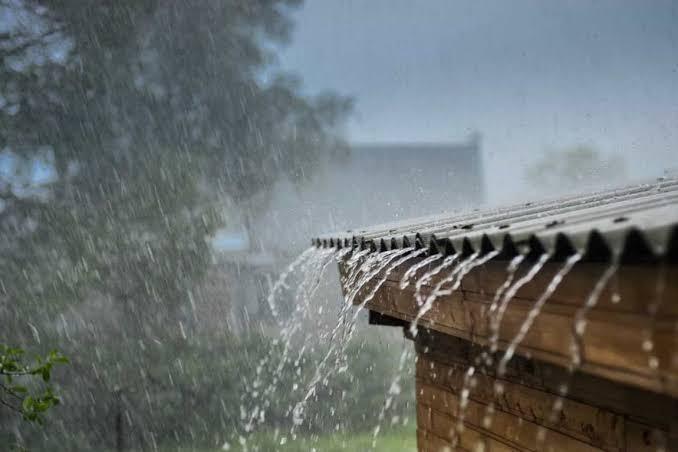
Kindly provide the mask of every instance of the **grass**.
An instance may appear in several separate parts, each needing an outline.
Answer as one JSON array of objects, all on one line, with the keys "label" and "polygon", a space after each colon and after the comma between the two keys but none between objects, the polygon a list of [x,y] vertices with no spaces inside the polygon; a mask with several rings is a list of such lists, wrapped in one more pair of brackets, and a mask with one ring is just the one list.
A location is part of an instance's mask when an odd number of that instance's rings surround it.
[{"label": "grass", "polygon": [[[359,433],[346,433],[316,437],[299,438],[295,440],[282,440],[282,436],[274,439],[273,435],[269,434],[252,438],[247,443],[251,446],[258,445],[261,451],[300,452],[306,452],[314,450],[318,452],[363,451],[389,452],[394,451],[416,451],[416,436],[414,428],[387,431],[379,435],[375,449],[371,449],[373,437],[371,432]],[[245,450],[239,447],[230,449],[240,452]]]},{"label": "grass", "polygon": [[[372,450],[372,433],[357,433],[355,434],[340,434],[317,437],[299,438],[295,440],[283,440],[281,436],[276,439],[271,435],[260,435],[249,440],[250,450],[256,445],[262,451],[297,452],[306,452],[314,450],[318,452],[363,451]],[[387,432],[379,437],[374,451],[379,452],[404,451],[416,451],[416,436],[413,430],[404,430]],[[246,449],[239,447],[231,447],[233,451],[240,452]]]},{"label": "grass", "polygon": [[[397,429],[390,429],[379,435],[375,449],[371,449],[372,443],[372,432],[356,433],[341,433],[312,437],[298,437],[295,441],[288,438],[283,439],[282,435],[276,436],[271,432],[262,432],[249,437],[246,448],[238,444],[231,443],[229,452],[259,451],[264,452],[308,452],[312,451],[323,452],[360,452],[364,451],[385,452],[416,452],[416,435],[414,426]],[[189,448],[178,448],[166,449],[170,451],[199,451]],[[199,452],[217,451],[224,450],[219,448],[213,449],[207,449],[201,448]]]}]

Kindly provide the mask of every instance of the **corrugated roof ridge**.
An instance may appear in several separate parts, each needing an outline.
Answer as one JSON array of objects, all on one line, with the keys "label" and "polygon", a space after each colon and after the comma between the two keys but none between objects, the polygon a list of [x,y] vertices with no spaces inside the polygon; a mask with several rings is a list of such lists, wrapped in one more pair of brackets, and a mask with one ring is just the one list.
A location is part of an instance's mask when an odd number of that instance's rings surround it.
[{"label": "corrugated roof ridge", "polygon": [[639,236],[647,251],[656,257],[674,253],[678,220],[678,178],[668,178],[652,183],[639,184],[622,188],[537,202],[457,214],[436,215],[363,228],[356,232],[350,231],[324,235],[312,241],[317,246],[369,246],[376,249],[414,245],[446,250],[451,253],[455,250],[520,249],[526,252],[546,251],[557,254],[567,247],[571,252],[578,251],[594,259],[602,257],[591,254],[592,249],[607,249],[607,254],[627,255],[627,242],[631,235],[636,249]]}]

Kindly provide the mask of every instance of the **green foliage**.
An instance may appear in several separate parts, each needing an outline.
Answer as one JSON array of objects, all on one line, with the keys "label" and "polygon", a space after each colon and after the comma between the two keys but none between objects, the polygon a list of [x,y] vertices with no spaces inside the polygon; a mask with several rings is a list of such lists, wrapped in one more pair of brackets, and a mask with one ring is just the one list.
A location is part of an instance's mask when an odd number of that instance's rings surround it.
[{"label": "green foliage", "polygon": [[[60,388],[60,395],[68,409],[59,410],[58,422],[45,423],[39,431],[27,424],[20,428],[29,450],[115,450],[115,418],[121,413],[125,448],[139,449],[156,442],[161,450],[173,450],[185,446],[219,449],[224,442],[237,445],[241,436],[252,439],[250,445],[270,437],[264,432],[288,432],[292,424],[290,409],[299,401],[315,369],[316,364],[326,351],[325,347],[316,347],[299,362],[299,368],[290,362],[275,374],[267,374],[266,385],[276,376],[278,388],[271,398],[265,421],[254,433],[244,431],[240,408],[249,383],[253,381],[262,358],[272,351],[274,357],[280,356],[283,345],[257,333],[235,337],[227,334],[211,335],[188,335],[187,339],[158,343],[152,341],[140,346],[127,341],[124,347],[111,343],[89,346],[77,345],[78,361],[60,372],[68,383]],[[331,378],[319,385],[317,398],[313,398],[306,407],[306,423],[298,433],[300,437],[315,441],[329,431],[372,432],[396,370],[400,347],[389,347],[377,341],[351,345],[346,369],[336,378]],[[388,432],[390,428],[399,429],[407,419],[409,426],[415,422],[413,411],[414,392],[411,368],[403,376],[403,387],[387,414],[382,429]],[[83,370],[79,363],[96,367],[98,375]],[[91,394],[95,402],[82,394]],[[278,363],[274,358],[271,364],[276,367]],[[392,426],[393,417],[400,419]],[[361,436],[367,442],[368,433]]]},{"label": "green foliage", "polygon": [[[24,349],[13,347],[0,343],[0,404],[6,408],[21,414],[25,421],[42,423],[44,413],[54,406],[60,403],[60,398],[56,396],[50,383],[53,367],[58,364],[68,364],[68,359],[57,351],[51,351],[44,357],[37,357],[32,361],[26,362]],[[41,386],[38,381],[42,382]]]},{"label": "green foliage", "polygon": [[[37,313],[49,318],[95,294],[113,298],[136,330],[157,330],[203,275],[211,257],[205,239],[223,224],[224,205],[242,204],[256,196],[265,199],[275,180],[285,176],[301,184],[330,156],[345,148],[335,129],[350,108],[350,101],[333,95],[304,98],[294,77],[273,72],[267,42],[286,42],[290,33],[289,10],[301,2],[294,0],[209,0],[196,7],[188,1],[129,0],[83,5],[67,1],[32,0],[0,7],[26,18],[14,32],[0,34],[0,74],[5,102],[0,109],[0,149],[10,149],[25,169],[41,154],[55,174],[36,191],[17,190],[31,185],[31,171],[16,172],[11,179],[0,174],[0,210],[2,296],[13,308],[1,313],[10,325]],[[61,45],[62,61],[45,56],[54,45]],[[10,339],[21,340],[21,330],[8,332]]]}]

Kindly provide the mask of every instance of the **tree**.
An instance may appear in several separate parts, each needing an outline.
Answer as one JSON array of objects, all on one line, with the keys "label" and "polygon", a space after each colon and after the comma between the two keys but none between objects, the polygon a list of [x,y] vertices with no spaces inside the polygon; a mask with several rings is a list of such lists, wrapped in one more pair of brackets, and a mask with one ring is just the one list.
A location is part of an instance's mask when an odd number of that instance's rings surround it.
[{"label": "tree", "polygon": [[[296,83],[288,77],[274,77],[270,83],[259,82],[258,75],[265,70],[271,58],[260,43],[259,34],[278,41],[288,39],[290,24],[284,13],[298,1],[209,1],[196,8],[184,1],[125,0],[78,4],[72,2],[34,0],[5,6],[17,10],[14,15],[30,17],[14,34],[6,34],[1,42],[6,105],[0,111],[0,143],[26,162],[47,149],[55,175],[41,196],[50,202],[19,194],[10,184],[4,183],[2,222],[13,256],[3,261],[5,274],[25,274],[28,266],[38,280],[9,289],[8,298],[36,298],[35,287],[63,294],[78,300],[77,289],[96,289],[123,299],[133,299],[138,292],[172,300],[185,291],[206,252],[203,237],[220,224],[213,204],[224,196],[239,202],[268,189],[281,172],[302,181],[326,151],[341,147],[331,130],[349,107],[348,101],[327,95],[310,102],[298,95]],[[59,44],[68,50],[64,61],[34,56]],[[149,273],[157,272],[166,294],[157,293],[160,285],[148,288]],[[156,262],[174,262],[169,269]],[[47,274],[56,277],[46,285]]]},{"label": "tree", "polygon": [[[14,21],[11,31],[0,33],[0,146],[18,171],[0,175],[0,275],[0,322],[12,326],[0,332],[0,341],[28,345],[38,330],[67,348],[73,362],[69,375],[75,383],[104,392],[125,384],[137,384],[115,366],[138,370],[158,359],[148,352],[148,341],[173,344],[180,330],[169,326],[191,322],[191,289],[203,275],[211,259],[206,239],[223,223],[222,200],[240,203],[269,191],[277,177],[285,176],[302,183],[329,157],[345,148],[336,128],[350,108],[350,101],[327,93],[310,100],[299,94],[299,83],[292,76],[274,74],[268,42],[286,42],[291,31],[290,10],[301,2],[294,0],[208,0],[197,4],[180,0],[107,0],[99,2],[74,2],[66,0],[27,0],[0,4]],[[64,313],[80,312],[84,301],[100,310],[92,314],[98,322],[82,322],[77,335],[70,333]],[[94,364],[107,370],[91,370]]]},{"label": "tree", "polygon": [[577,146],[572,148],[547,153],[528,168],[526,172],[526,178],[534,186],[549,193],[562,193],[588,190],[605,185],[622,183],[625,178],[625,168],[623,160],[618,156],[611,156],[606,158],[593,148],[586,146]]}]

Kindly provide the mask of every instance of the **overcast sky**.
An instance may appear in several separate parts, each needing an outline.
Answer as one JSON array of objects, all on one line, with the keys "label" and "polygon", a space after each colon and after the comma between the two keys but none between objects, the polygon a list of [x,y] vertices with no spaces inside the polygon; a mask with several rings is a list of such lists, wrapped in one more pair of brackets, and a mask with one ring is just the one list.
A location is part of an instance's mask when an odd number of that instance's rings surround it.
[{"label": "overcast sky", "polygon": [[524,166],[546,151],[586,143],[605,153],[623,155],[631,177],[660,176],[663,169],[678,166],[678,1],[555,1],[351,0],[310,0],[294,15],[297,26],[292,44],[281,53],[280,66],[300,74],[309,93],[330,89],[356,97],[357,113],[349,125],[349,138],[354,141],[446,141],[463,139],[474,129],[484,135],[483,150],[487,173],[490,180],[509,179],[493,196],[525,190],[520,180]]}]

